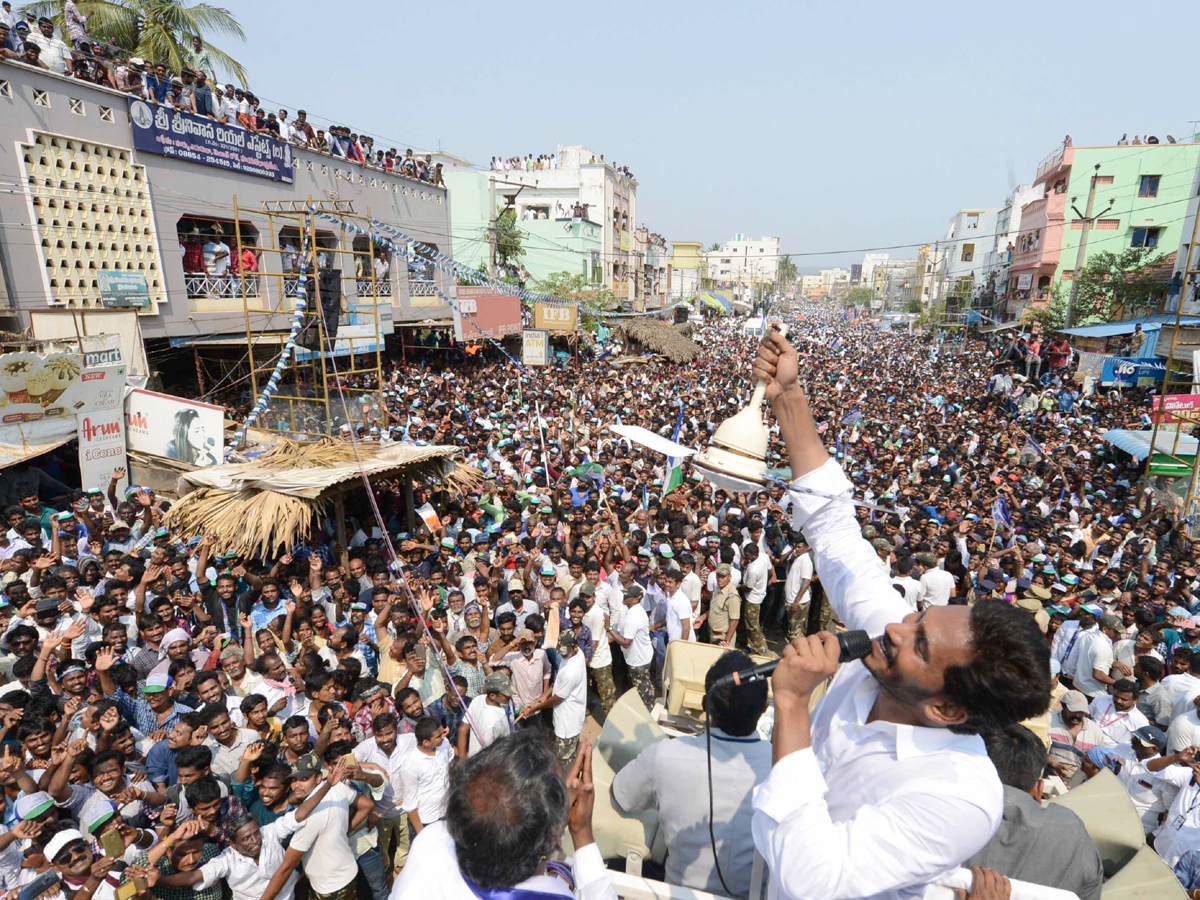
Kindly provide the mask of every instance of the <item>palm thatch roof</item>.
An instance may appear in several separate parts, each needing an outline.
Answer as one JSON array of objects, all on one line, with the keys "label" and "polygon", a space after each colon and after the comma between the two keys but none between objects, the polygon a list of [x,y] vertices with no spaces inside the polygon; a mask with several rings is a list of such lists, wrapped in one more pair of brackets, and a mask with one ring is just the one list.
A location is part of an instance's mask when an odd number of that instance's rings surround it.
[{"label": "palm thatch roof", "polygon": [[333,496],[362,487],[362,476],[402,476],[440,480],[459,493],[475,486],[483,477],[479,471],[454,460],[458,447],[359,443],[327,439],[305,445],[283,438],[254,461],[213,466],[184,473],[179,478],[180,499],[166,515],[166,524],[184,540],[209,533],[220,535],[214,549],[220,552],[235,551],[246,557],[282,553],[312,536],[315,521]]},{"label": "palm thatch roof", "polygon": [[673,326],[652,318],[638,318],[625,321],[613,327],[614,334],[628,343],[665,356],[674,363],[687,363],[692,361],[701,353],[701,347]]}]

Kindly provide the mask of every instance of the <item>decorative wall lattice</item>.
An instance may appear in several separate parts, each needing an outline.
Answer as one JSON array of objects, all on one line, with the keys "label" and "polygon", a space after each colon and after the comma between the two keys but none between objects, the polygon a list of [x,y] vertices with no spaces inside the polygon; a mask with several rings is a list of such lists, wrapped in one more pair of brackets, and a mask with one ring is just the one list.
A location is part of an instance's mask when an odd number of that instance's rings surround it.
[{"label": "decorative wall lattice", "polygon": [[83,308],[100,308],[99,270],[138,271],[145,273],[151,302],[147,313],[155,313],[166,297],[144,167],[131,163],[129,151],[65,137],[36,133],[33,144],[23,145],[25,171],[53,305]]}]

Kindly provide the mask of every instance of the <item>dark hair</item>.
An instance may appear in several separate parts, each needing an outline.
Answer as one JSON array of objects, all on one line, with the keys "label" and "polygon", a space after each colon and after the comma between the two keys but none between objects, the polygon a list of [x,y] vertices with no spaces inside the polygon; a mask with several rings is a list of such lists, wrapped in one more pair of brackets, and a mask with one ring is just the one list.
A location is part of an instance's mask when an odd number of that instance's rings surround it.
[{"label": "dark hair", "polygon": [[375,716],[372,721],[372,728],[374,732],[378,732],[389,727],[398,728],[398,721],[396,716],[388,711]]},{"label": "dark hair", "polygon": [[199,770],[210,768],[212,760],[212,751],[208,747],[196,745],[181,748],[177,753],[176,760],[176,768],[191,768]]},{"label": "dark hair", "polygon": [[324,762],[332,764],[336,762],[339,758],[352,753],[354,745],[351,741],[345,740],[331,743],[324,752],[323,757]]},{"label": "dark hair", "polygon": [[1050,697],[1049,648],[1032,616],[999,600],[984,600],[972,607],[970,613],[971,644],[975,655],[969,664],[949,667],[944,672],[943,695],[960,706],[967,714],[966,720],[949,728],[956,733],[979,733],[983,731],[1001,729],[1041,714],[1049,707]]},{"label": "dark hair", "polygon": [[221,799],[220,788],[215,777],[209,775],[199,779],[186,787],[185,792],[185,797],[189,806],[194,810],[197,805]]},{"label": "dark hair", "polygon": [[1164,665],[1162,661],[1150,656],[1144,656],[1137,659],[1135,666],[1135,675],[1139,669],[1152,681],[1157,682],[1162,680],[1164,672]]},{"label": "dark hair", "polygon": [[744,737],[754,733],[759,719],[765,711],[768,700],[767,680],[761,680],[739,687],[728,687],[714,690],[712,686],[717,679],[727,674],[753,666],[753,662],[747,654],[736,650],[729,650],[720,656],[707,672],[705,678],[706,693],[705,708],[712,721],[713,726],[734,737]]},{"label": "dark hair", "polygon": [[255,693],[245,697],[241,701],[239,705],[240,711],[245,715],[249,713],[253,709],[260,704],[267,704],[267,699],[264,695]]},{"label": "dark hair", "polygon": [[89,767],[89,771],[94,773],[95,769],[100,765],[107,762],[115,760],[120,768],[123,768],[125,764],[125,755],[115,750],[109,750],[103,752],[97,753],[93,758]]},{"label": "dark hair", "polygon": [[422,719],[418,721],[414,732],[417,742],[420,743],[429,740],[442,726],[441,721],[434,717],[430,716]]},{"label": "dark hair", "polygon": [[1124,678],[1116,681],[1112,687],[1112,694],[1125,693],[1131,694],[1136,698],[1140,693],[1140,689],[1138,683],[1134,680],[1130,678]]},{"label": "dark hair", "polygon": [[293,715],[284,722],[282,731],[285,733],[289,730],[302,727],[308,730],[310,726],[308,721],[303,715]]},{"label": "dark hair", "polygon": [[1048,754],[1045,745],[1029,728],[1019,724],[1012,724],[1003,730],[986,732],[983,736],[987,752],[1003,784],[1025,792],[1031,791],[1042,776],[1048,759]]},{"label": "dark hair", "polygon": [[19,743],[30,737],[44,733],[53,733],[55,729],[50,720],[45,718],[36,718],[32,719],[23,719],[18,727],[16,736]]},{"label": "dark hair", "polygon": [[503,737],[451,770],[446,811],[447,827],[454,842],[461,873],[484,889],[511,887],[535,874],[541,860],[555,853],[565,827],[568,795],[557,761],[546,738],[531,728]]}]

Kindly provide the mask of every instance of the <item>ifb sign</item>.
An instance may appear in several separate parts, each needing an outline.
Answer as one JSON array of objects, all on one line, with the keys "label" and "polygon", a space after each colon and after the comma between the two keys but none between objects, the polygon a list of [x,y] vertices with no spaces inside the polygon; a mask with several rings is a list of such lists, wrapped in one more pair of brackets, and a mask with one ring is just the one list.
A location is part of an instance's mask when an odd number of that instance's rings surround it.
[{"label": "ifb sign", "polygon": [[539,303],[534,306],[534,325],[536,329],[574,331],[578,328],[578,309],[574,306],[559,306]]}]

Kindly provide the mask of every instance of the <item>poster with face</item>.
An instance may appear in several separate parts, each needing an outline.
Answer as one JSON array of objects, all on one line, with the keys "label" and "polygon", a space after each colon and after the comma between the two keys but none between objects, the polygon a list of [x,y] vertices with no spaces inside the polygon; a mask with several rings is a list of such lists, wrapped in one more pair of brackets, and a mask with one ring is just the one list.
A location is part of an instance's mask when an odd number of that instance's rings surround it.
[{"label": "poster with face", "polygon": [[144,390],[138,389],[130,392],[125,404],[127,437],[129,449],[184,462],[198,467],[219,464],[223,457],[223,434],[224,410],[218,406]]}]

